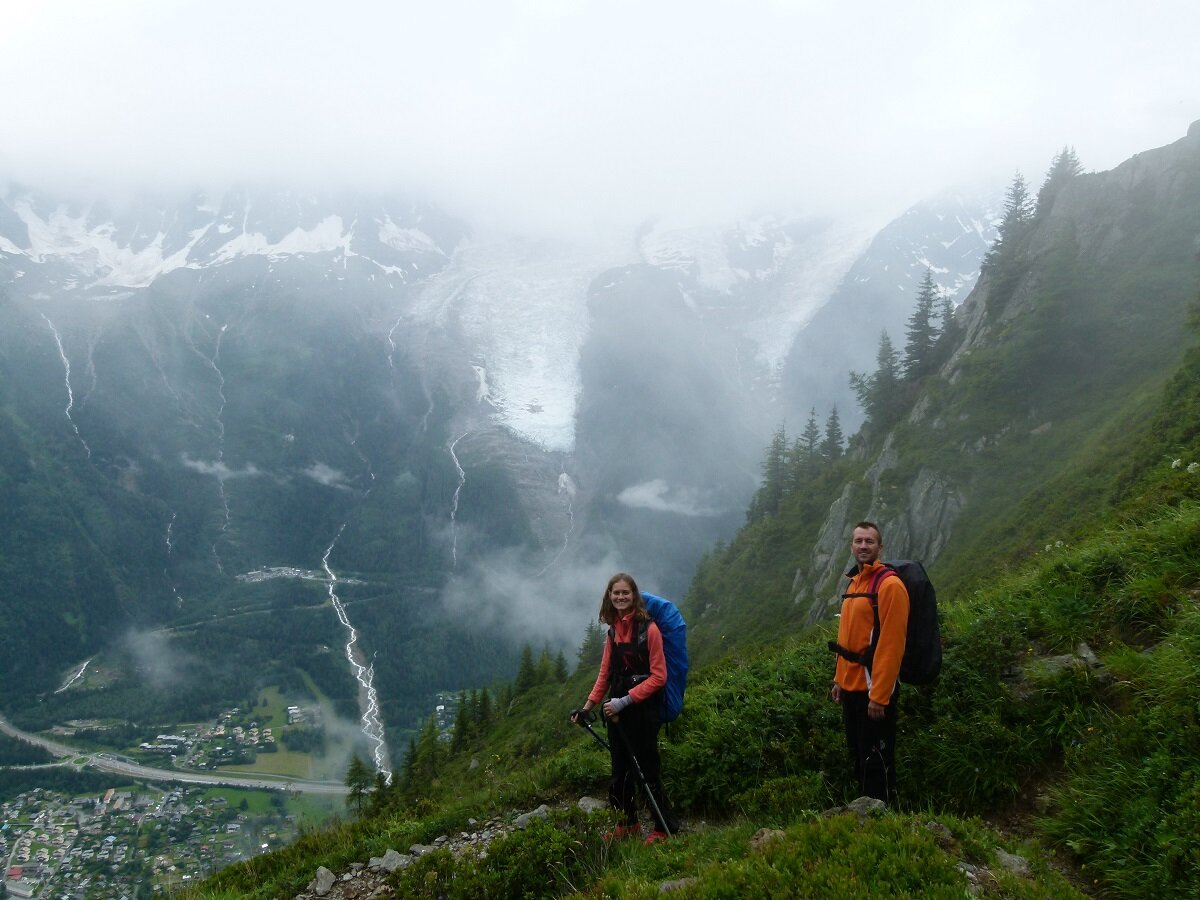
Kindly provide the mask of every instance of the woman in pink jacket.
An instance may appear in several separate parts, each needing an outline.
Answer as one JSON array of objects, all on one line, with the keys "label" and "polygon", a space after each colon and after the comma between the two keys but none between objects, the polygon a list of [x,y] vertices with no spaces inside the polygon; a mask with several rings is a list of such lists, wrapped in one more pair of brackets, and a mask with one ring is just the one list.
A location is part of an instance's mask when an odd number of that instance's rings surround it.
[{"label": "woman in pink jacket", "polygon": [[652,796],[656,830],[646,837],[646,844],[663,840],[675,830],[661,782],[661,764],[657,742],[662,691],[668,678],[661,633],[648,614],[644,600],[632,576],[620,572],[610,579],[601,602],[599,621],[609,626],[598,676],[584,706],[571,715],[576,724],[608,695],[602,707],[608,729],[611,760],[610,803],[625,814],[625,825],[617,827],[611,838],[639,836],[642,830],[638,821],[635,790],[638,782],[637,765]]}]

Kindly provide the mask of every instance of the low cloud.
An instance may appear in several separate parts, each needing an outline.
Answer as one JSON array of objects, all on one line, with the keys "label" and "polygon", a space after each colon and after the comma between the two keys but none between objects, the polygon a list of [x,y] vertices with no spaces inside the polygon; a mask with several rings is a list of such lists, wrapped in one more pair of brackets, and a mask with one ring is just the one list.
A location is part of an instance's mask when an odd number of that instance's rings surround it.
[{"label": "low cloud", "polygon": [[231,469],[221,460],[214,461],[196,460],[191,458],[185,454],[182,458],[183,465],[187,468],[205,475],[213,476],[223,481],[235,478],[257,476],[261,474],[260,470],[251,462],[241,469]]},{"label": "low cloud", "polygon": [[179,647],[173,644],[165,633],[148,631],[130,631],[123,640],[122,647],[131,660],[137,673],[141,676],[150,688],[159,689],[174,687],[184,679],[184,669],[191,663],[191,657],[181,651]]},{"label": "low cloud", "polygon": [[344,473],[325,464],[318,462],[303,470],[303,474],[314,481],[325,486],[333,487],[347,490],[351,489]]},{"label": "low cloud", "polygon": [[670,513],[691,517],[705,517],[717,515],[719,511],[706,504],[700,490],[688,487],[671,487],[664,479],[653,479],[624,489],[617,496],[617,501],[626,507]]},{"label": "low cloud", "polygon": [[[596,621],[603,592],[609,578],[624,567],[614,554],[598,555],[590,561],[560,561],[538,573],[544,564],[524,550],[511,549],[473,560],[452,576],[443,592],[442,601],[449,615],[460,621],[470,621],[475,627],[497,630],[517,644],[529,643],[536,646],[544,642],[564,650],[570,659],[582,642],[588,624]],[[654,585],[641,585],[653,593]]]}]

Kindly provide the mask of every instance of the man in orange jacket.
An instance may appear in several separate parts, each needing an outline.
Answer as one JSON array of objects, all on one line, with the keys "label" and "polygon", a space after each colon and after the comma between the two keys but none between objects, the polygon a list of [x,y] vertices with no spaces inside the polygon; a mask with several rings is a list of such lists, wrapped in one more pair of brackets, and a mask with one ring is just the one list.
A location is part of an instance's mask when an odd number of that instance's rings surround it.
[{"label": "man in orange jacket", "polygon": [[[879,561],[883,546],[880,529],[873,523],[865,520],[854,527],[851,545],[856,564],[845,574],[852,579],[844,596],[836,644],[856,655],[868,654],[874,645],[873,658],[859,663],[838,655],[830,699],[842,706],[847,743],[862,794],[890,803],[895,799],[894,749],[900,664],[904,654],[909,610],[909,596],[901,579]],[[875,637],[876,615],[871,602],[872,595],[877,596],[879,636]]]}]

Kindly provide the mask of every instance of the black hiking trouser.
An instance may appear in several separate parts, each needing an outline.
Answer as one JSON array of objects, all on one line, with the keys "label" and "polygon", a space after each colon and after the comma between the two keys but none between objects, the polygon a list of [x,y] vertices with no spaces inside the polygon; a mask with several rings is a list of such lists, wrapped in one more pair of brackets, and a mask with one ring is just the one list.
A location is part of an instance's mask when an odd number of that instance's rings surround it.
[{"label": "black hiking trouser", "polygon": [[841,691],[841,703],[848,749],[853,763],[854,772],[861,794],[878,799],[891,806],[895,800],[895,743],[899,686],[898,684],[881,720],[871,719],[868,714],[869,693],[865,691]]},{"label": "black hiking trouser", "polygon": [[[658,705],[652,702],[632,704],[620,713],[616,723],[606,720],[611,756],[611,774],[609,797],[611,805],[624,813],[626,824],[638,823],[637,791],[648,787],[666,822],[654,812],[654,804],[647,802],[655,821],[655,829],[673,834],[677,831],[677,824],[670,811],[661,780],[661,763],[657,741],[661,723],[658,718]],[[646,785],[641,784],[633,755],[640,766]]]}]

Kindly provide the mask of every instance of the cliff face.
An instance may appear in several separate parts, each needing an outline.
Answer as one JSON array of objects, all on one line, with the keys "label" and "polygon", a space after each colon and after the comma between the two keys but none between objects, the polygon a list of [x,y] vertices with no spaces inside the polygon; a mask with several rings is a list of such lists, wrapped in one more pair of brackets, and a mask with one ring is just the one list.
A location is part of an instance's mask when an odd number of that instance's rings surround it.
[{"label": "cliff face", "polygon": [[865,467],[830,506],[808,558],[796,568],[792,599],[810,625],[837,612],[848,560],[847,545],[854,522],[867,518],[882,525],[886,558],[921,558],[932,570],[948,555],[963,559],[963,548],[1011,527],[1022,505],[1036,515],[1037,490],[1071,466],[1072,454],[1139,388],[1166,377],[1187,341],[1178,339],[1200,275],[1200,122],[1184,138],[1168,146],[1138,154],[1109,172],[1077,175],[1028,224],[1019,247],[1004,265],[989,267],[956,313],[957,341],[938,373],[922,384],[907,415],[893,430],[857,448]]}]

